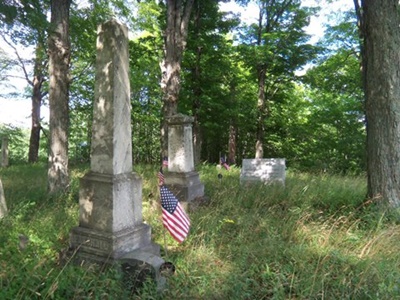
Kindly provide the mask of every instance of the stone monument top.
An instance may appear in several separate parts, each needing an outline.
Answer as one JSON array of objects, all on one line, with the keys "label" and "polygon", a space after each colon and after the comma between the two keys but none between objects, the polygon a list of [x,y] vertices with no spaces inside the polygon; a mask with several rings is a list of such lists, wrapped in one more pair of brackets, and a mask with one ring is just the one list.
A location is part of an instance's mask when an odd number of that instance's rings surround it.
[{"label": "stone monument top", "polygon": [[103,174],[118,174],[132,172],[131,118],[130,113],[131,109],[128,64],[129,58],[127,41],[128,33],[127,27],[114,19],[100,25],[98,31],[96,65],[102,67],[97,67],[95,77],[96,84],[94,106],[91,152],[91,171]]},{"label": "stone monument top", "polygon": [[169,125],[175,125],[192,124],[194,120],[194,117],[179,113],[166,118]]}]

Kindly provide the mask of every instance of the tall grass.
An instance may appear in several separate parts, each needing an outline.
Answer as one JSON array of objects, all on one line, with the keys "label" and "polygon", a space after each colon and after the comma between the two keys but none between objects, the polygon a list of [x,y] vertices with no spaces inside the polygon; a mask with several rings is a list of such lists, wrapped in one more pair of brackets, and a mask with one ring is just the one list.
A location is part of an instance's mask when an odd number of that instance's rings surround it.
[{"label": "tall grass", "polygon": [[[72,169],[71,193],[49,198],[46,194],[46,169],[44,165],[11,167],[0,171],[9,213],[0,223],[0,299],[400,299],[400,229],[396,211],[385,211],[370,204],[365,198],[366,191],[365,178],[323,175],[295,174],[288,172],[285,186],[256,184],[245,186],[239,184],[239,169],[219,170],[214,166],[202,165],[199,171],[209,202],[190,213],[192,225],[190,235],[184,243],[177,245],[162,227],[157,188],[157,166],[138,166],[134,169],[143,178],[143,218],[152,228],[153,241],[161,245],[163,258],[174,263],[177,272],[168,279],[167,291],[158,295],[153,284],[148,282],[136,295],[122,285],[121,274],[112,268],[101,273],[98,266],[82,267],[69,263],[60,263],[60,256],[67,247],[70,228],[78,225],[78,180],[85,172],[85,167]],[[24,250],[19,248],[20,235],[28,236],[30,242]],[[223,176],[221,180],[217,176],[219,171]]]}]

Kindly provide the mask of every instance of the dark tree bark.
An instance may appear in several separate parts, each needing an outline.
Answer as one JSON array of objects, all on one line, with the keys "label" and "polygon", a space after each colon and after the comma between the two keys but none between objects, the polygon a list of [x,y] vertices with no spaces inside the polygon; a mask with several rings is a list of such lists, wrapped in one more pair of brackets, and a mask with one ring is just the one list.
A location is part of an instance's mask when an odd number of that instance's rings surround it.
[{"label": "dark tree bark", "polygon": [[[257,126],[256,137],[255,154],[255,158],[263,158],[264,154],[264,141],[265,129],[266,111],[267,107],[266,104],[265,91],[266,69],[265,63],[261,63],[257,67],[258,90],[257,101]],[[264,9],[266,8],[260,2],[259,13],[258,25],[257,32],[257,45],[259,48],[262,44],[262,36],[264,29],[264,23],[263,25],[265,14]]]},{"label": "dark tree bark", "polygon": [[38,157],[40,142],[41,118],[41,106],[44,94],[42,90],[43,84],[45,80],[44,71],[47,61],[43,44],[40,38],[36,47],[33,79],[31,80],[24,62],[15,46],[7,40],[4,35],[1,35],[3,39],[14,51],[17,57],[18,63],[28,84],[32,87],[32,95],[31,99],[32,105],[31,124],[30,143],[29,141],[28,162],[30,163],[34,163],[38,161]]},{"label": "dark tree bark", "polygon": [[69,75],[70,53],[69,26],[69,13],[71,0],[51,0],[51,20],[48,44],[49,44],[49,80],[50,128],[50,147],[48,173],[48,189],[49,193],[61,192],[67,190],[69,185],[68,162],[68,140],[69,118],[69,90],[70,80]]},{"label": "dark tree bark", "polygon": [[34,68],[34,76],[32,82],[32,112],[31,119],[32,121],[29,146],[28,161],[30,163],[34,163],[38,161],[38,156],[40,144],[41,119],[42,90],[42,85],[45,79],[44,78],[43,70],[42,69],[43,63],[40,59],[39,50],[36,56]]},{"label": "dark tree bark", "polygon": [[187,37],[189,20],[194,0],[167,0],[167,27],[164,34],[165,44],[164,55],[164,59],[161,65],[161,70],[162,74],[161,81],[161,86],[163,97],[163,119],[161,125],[161,157],[164,157],[168,155],[168,139],[166,118],[177,113],[177,107],[180,89],[181,87],[180,79],[181,75],[181,65],[183,53],[185,49]]},{"label": "dark tree bark", "polygon": [[[15,14],[8,20],[10,28],[14,28],[9,32],[9,40],[4,33],[0,33],[1,37],[8,46],[13,49],[16,56],[18,65],[21,69],[23,76],[32,89],[31,101],[32,105],[31,124],[31,129],[28,156],[28,162],[33,163],[37,162],[39,153],[41,124],[40,113],[42,101],[45,94],[42,90],[46,72],[47,64],[47,60],[45,40],[46,34],[43,28],[47,16],[42,12],[46,10],[47,5],[32,5],[31,1],[9,1],[9,9],[16,9]],[[20,55],[18,49],[14,46],[22,41],[22,45],[36,43],[32,80],[27,70],[26,61]],[[26,15],[27,10],[30,12]]]},{"label": "dark tree bark", "polygon": [[400,61],[399,0],[362,0],[362,7],[364,26],[364,63],[365,93],[367,128],[367,148],[368,196],[375,201],[395,207],[400,206]]},{"label": "dark tree bark", "polygon": [[366,62],[364,58],[365,56],[364,43],[365,37],[364,39],[365,30],[364,17],[361,6],[360,1],[361,0],[353,0],[355,11],[357,18],[357,24],[359,40],[360,52],[359,58],[360,60],[360,68],[362,77],[362,81],[364,89],[365,89],[365,71],[364,73],[365,68],[364,64]]},{"label": "dark tree bark", "polygon": [[33,84],[32,107],[32,114],[31,119],[32,121],[29,146],[28,161],[30,163],[34,163],[38,161],[38,156],[40,144],[40,133],[41,127],[40,110],[42,101],[40,91],[40,79],[35,76],[33,80],[34,86]]},{"label": "dark tree bark", "polygon": [[229,150],[228,155],[228,163],[231,164],[236,164],[236,155],[237,141],[236,143],[237,137],[237,127],[233,119],[231,122],[229,130],[229,141],[228,146]]},{"label": "dark tree bark", "polygon": [[[193,148],[194,164],[196,165],[200,163],[202,142],[202,138],[199,113],[201,108],[201,98],[202,94],[201,83],[201,78],[202,74],[201,65],[202,47],[198,46],[196,50],[196,59],[195,64],[192,70],[193,82],[195,83],[193,87],[193,105],[192,103],[194,121],[193,124]],[[201,20],[200,11],[200,6],[201,2],[198,1],[195,7],[195,15],[194,19],[195,25],[195,37],[196,39],[200,37],[200,24]]]},{"label": "dark tree bark", "polygon": [[264,158],[264,143],[265,127],[265,123],[268,113],[268,108],[265,94],[266,68],[262,64],[258,69],[258,97],[257,112],[258,116],[257,121],[256,144],[255,154],[255,158]]},{"label": "dark tree bark", "polygon": [[[267,97],[267,87],[266,83],[268,66],[272,62],[263,60],[257,66],[258,91],[257,106],[257,126],[255,152],[255,158],[264,158],[265,138],[265,123],[269,114],[269,109],[270,109]],[[285,12],[294,1],[292,0],[283,0],[281,1],[258,1],[259,8],[259,12],[257,32],[257,47],[265,46],[266,42],[264,36],[275,31],[280,25],[281,20]]]},{"label": "dark tree bark", "polygon": [[1,179],[0,180],[0,220],[7,215],[8,211],[5,199],[3,187]]}]

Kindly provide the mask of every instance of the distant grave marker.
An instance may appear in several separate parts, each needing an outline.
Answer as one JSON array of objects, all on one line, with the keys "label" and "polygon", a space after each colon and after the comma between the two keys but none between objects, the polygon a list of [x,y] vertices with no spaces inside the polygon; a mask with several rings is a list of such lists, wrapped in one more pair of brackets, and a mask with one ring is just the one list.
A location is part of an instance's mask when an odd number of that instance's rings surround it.
[{"label": "distant grave marker", "polygon": [[285,163],[285,159],[281,158],[270,158],[268,159],[243,159],[241,172],[240,177],[240,183],[243,184],[261,182],[266,184],[273,183],[279,183],[283,185],[285,184],[285,170],[286,168]]}]

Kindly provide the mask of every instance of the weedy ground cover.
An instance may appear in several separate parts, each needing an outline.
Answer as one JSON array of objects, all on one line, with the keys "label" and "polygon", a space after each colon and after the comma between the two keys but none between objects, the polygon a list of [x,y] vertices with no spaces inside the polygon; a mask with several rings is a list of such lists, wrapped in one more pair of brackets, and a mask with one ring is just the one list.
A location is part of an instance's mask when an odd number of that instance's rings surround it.
[{"label": "weedy ground cover", "polygon": [[[99,266],[81,267],[63,259],[63,251],[67,248],[70,229],[78,224],[78,203],[79,179],[87,170],[87,166],[73,167],[71,171],[71,189],[69,193],[48,197],[46,193],[46,165],[12,166],[0,171],[9,213],[0,222],[0,299],[400,299],[400,229],[398,212],[377,206],[366,199],[366,179],[361,177],[292,173],[288,170],[285,186],[259,184],[244,186],[239,183],[239,169],[234,167],[228,172],[207,164],[200,166],[199,171],[209,202],[190,213],[192,225],[188,240],[178,245],[162,227],[157,184],[157,166],[135,166],[135,170],[143,180],[143,215],[145,222],[151,225],[153,241],[161,245],[163,258],[174,263],[177,272],[168,279],[167,291],[159,295],[151,281],[135,293],[123,286],[120,273],[113,269],[102,270]],[[224,175],[219,180],[218,173]]]}]

